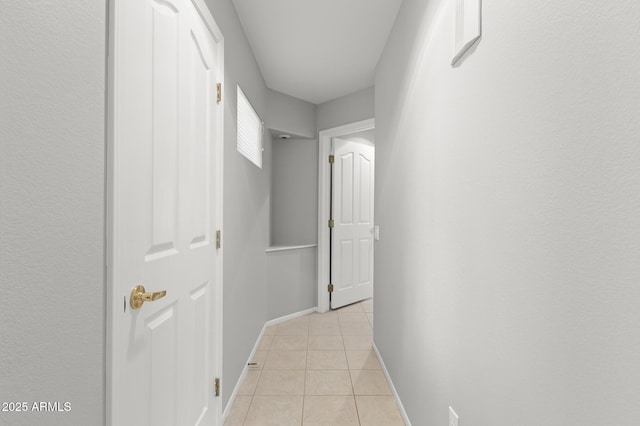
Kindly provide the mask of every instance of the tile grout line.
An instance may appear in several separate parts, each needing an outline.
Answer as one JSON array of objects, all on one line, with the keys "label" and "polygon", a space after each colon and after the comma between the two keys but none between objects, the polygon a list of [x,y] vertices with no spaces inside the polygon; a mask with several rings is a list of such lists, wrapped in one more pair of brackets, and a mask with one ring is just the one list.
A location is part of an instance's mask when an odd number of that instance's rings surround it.
[{"label": "tile grout line", "polygon": [[[351,396],[355,409],[355,413],[357,417],[357,424],[361,426],[362,424],[360,409],[357,402],[354,379],[355,376],[354,371],[380,370],[384,378],[386,383],[391,389],[393,395],[393,385],[389,380],[380,359],[377,349],[373,343],[369,343],[369,349],[365,351],[364,347],[360,347],[358,342],[351,349],[356,352],[362,351],[365,352],[373,352],[379,364],[379,368],[368,368],[352,369],[347,354],[346,342],[343,327],[343,322],[349,326],[353,319],[348,316],[341,320],[340,315],[336,313],[337,324],[340,331],[337,340],[341,345],[341,349],[337,351],[343,355],[346,362],[352,392]],[[310,346],[312,317],[308,313],[304,328],[307,334],[304,334],[306,342],[305,349],[303,386],[302,389],[302,408],[300,424],[304,426],[304,411],[306,406],[307,398],[306,385],[308,381],[308,373],[313,371],[309,369],[309,354],[311,350]],[[270,343],[266,351],[266,355],[261,367],[258,372],[255,386],[252,391],[248,407],[242,420],[244,426],[247,422],[249,413],[250,413],[254,403],[256,402],[255,398],[258,386],[263,378],[263,373],[267,364],[274,354],[274,343],[275,337],[279,335],[278,330],[281,324],[273,324],[277,326],[273,331],[274,335],[271,335]],[[372,337],[370,333],[360,334],[357,332],[360,330],[346,330],[354,337],[365,336],[372,342]],[[336,347],[324,347],[320,345],[316,348],[318,352],[328,351],[335,351]],[[367,314],[361,306],[359,312],[345,312],[345,314],[362,313],[366,316]],[[371,330],[373,327],[372,323],[367,316],[365,322]],[[291,330],[292,333],[296,333],[304,330],[294,330],[298,327],[293,326]],[[286,333],[281,336],[297,336],[299,334],[290,334]],[[384,397],[389,396],[376,393],[370,396],[379,396]],[[331,336],[334,334],[319,334],[316,336]],[[282,349],[282,351],[291,351],[297,349]],[[394,401],[397,410],[399,408],[396,401]],[[353,367],[359,367],[358,362]],[[283,368],[283,370],[292,370],[288,368]],[[282,326],[288,321],[283,321]],[[400,418],[404,417],[400,412]],[[326,369],[318,368],[319,371]],[[332,370],[330,367],[325,370]],[[364,367],[363,363],[360,367]],[[328,396],[335,396],[333,395],[325,395]],[[330,362],[327,366],[330,366]],[[279,370],[277,367],[275,370]]]}]

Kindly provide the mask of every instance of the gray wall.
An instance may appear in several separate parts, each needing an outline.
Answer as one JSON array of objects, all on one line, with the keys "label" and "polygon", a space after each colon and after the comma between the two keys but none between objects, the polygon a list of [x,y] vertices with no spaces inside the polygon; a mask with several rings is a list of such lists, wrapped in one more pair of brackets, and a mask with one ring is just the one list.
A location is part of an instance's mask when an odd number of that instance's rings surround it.
[{"label": "gray wall", "polygon": [[[294,138],[288,140],[273,138],[271,189],[271,246],[286,246],[312,244],[317,243],[317,204],[318,152],[316,124],[316,106],[312,104],[269,89],[267,95],[269,126],[276,135],[283,133],[307,137],[307,139]],[[316,271],[316,247],[272,252],[267,253],[268,319],[274,319],[317,306]]]},{"label": "gray wall", "polygon": [[273,139],[273,162],[271,195],[272,199],[271,234],[271,245],[292,245],[313,244],[317,243],[318,209],[318,147],[317,140],[293,139],[287,140]]},{"label": "gray wall", "polygon": [[479,426],[640,425],[640,332],[640,285],[640,119],[640,56],[632,49],[639,44],[640,3],[633,1],[518,2],[499,0],[483,2],[483,38],[459,68],[451,68],[454,1],[405,0],[376,72],[376,219],[381,228],[381,240],[376,244],[375,339],[413,425],[446,425],[449,404],[460,414],[460,424]]},{"label": "gray wall", "polygon": [[[72,402],[72,412],[64,414],[1,415],[11,424],[102,424],[104,420],[104,345],[105,315],[104,246],[106,2],[76,1],[72,11],[52,5],[9,0],[4,2],[0,28],[2,37],[0,156],[0,315],[2,343],[0,355],[0,400],[53,401]],[[315,120],[334,123],[338,115],[352,110],[339,102],[336,112],[330,107],[317,117],[311,103],[302,108],[291,97],[267,90],[230,0],[206,0],[225,37],[225,84],[224,307],[224,405],[228,399],[264,322],[276,312],[288,310],[267,302],[267,259],[264,251],[269,244],[270,204],[271,136],[266,134],[264,166],[261,171],[237,153],[235,133],[235,86],[238,81],[269,128],[288,127],[291,133],[315,137]],[[367,92],[348,102],[358,117]],[[299,117],[279,115],[276,109],[294,105]],[[266,108],[269,100],[275,106],[270,116]],[[299,310],[293,304],[288,313]]]},{"label": "gray wall", "polygon": [[270,128],[280,133],[284,133],[300,137],[313,139],[317,137],[316,124],[316,105],[267,88],[267,101],[268,107],[266,120],[269,124]]},{"label": "gray wall", "polygon": [[358,132],[341,137],[343,139],[361,143],[369,144],[375,146],[375,129],[372,129]]},{"label": "gray wall", "polygon": [[106,3],[102,1],[75,1],[71,9],[54,2],[3,1],[0,19],[0,222],[0,401],[55,401],[72,403],[68,413],[0,413],[0,425],[100,425],[105,422],[104,389],[105,298],[104,275],[105,95]]},{"label": "gray wall", "polygon": [[224,230],[223,234],[224,260],[224,334],[223,408],[226,404],[260,332],[267,318],[267,271],[265,251],[269,244],[270,182],[271,138],[269,132],[265,132],[265,149],[262,169],[258,168],[236,151],[236,84],[239,84],[262,119],[267,120],[267,91],[256,62],[232,4],[231,0],[207,0],[208,5],[224,36],[225,48],[225,76],[224,171]]},{"label": "gray wall", "polygon": [[298,249],[277,251],[267,253],[269,291],[268,295],[268,318],[273,319],[312,308],[317,307],[316,266],[316,246]]},{"label": "gray wall", "polygon": [[317,106],[317,130],[319,131],[367,119],[374,118],[374,87],[371,87],[321,104]]}]

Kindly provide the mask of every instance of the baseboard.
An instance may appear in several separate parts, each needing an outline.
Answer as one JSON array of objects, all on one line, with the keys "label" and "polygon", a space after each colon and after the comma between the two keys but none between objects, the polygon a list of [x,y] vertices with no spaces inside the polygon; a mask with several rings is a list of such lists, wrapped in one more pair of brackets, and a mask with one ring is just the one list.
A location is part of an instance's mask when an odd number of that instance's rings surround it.
[{"label": "baseboard", "polygon": [[406,412],[398,394],[390,376],[379,351],[377,347],[374,342],[372,346],[374,350],[380,364],[383,372],[390,386],[392,392],[395,399],[401,416],[406,426],[411,426],[411,423]]},{"label": "baseboard", "polygon": [[258,349],[261,340],[267,327],[269,327],[286,321],[312,313],[317,312],[317,307],[316,307],[301,311],[274,319],[267,321],[264,325],[257,339],[238,380],[235,385],[232,393],[222,415],[223,422],[226,420],[229,414],[237,396],[241,385],[246,376],[248,369],[248,365],[254,357],[255,354]]},{"label": "baseboard", "polygon": [[247,374],[248,370],[248,365],[254,357],[255,354],[258,349],[261,340],[268,325],[266,322],[258,336],[253,348],[249,355],[247,360],[244,365],[244,367],[235,385],[232,393],[223,412],[222,417],[223,423],[227,418],[229,414],[237,396],[241,385]]},{"label": "baseboard", "polygon": [[317,307],[313,307],[308,309],[291,314],[274,319],[270,320],[266,322],[263,328],[263,332],[267,327],[274,325],[284,322],[306,315],[317,312]]}]

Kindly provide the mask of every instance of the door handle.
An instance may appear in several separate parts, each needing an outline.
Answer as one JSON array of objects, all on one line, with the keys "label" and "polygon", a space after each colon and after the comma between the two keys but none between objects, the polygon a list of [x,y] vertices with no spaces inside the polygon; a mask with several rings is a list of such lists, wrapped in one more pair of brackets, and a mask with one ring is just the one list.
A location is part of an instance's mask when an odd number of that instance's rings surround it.
[{"label": "door handle", "polygon": [[130,299],[130,304],[133,309],[139,309],[143,305],[145,301],[151,302],[162,298],[166,295],[166,291],[150,292],[146,292],[144,286],[138,285],[133,288],[131,292]]}]

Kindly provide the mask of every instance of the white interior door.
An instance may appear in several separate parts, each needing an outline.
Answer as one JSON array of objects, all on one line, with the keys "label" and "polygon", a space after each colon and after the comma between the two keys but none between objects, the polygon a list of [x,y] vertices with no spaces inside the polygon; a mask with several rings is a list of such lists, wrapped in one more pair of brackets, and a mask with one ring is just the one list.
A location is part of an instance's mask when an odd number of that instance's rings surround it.
[{"label": "white interior door", "polygon": [[335,309],[373,296],[373,248],[374,178],[375,150],[373,146],[363,143],[334,138],[333,142],[334,162],[333,166],[332,215],[334,222],[331,237],[331,279],[333,286],[331,297],[331,308]]},{"label": "white interior door", "polygon": [[[221,405],[214,396],[214,377],[219,373],[221,285],[218,272],[220,252],[216,248],[216,231],[220,224],[220,186],[218,182],[219,107],[215,101],[219,69],[216,42],[190,0],[117,0],[114,7],[113,76],[113,187],[112,191],[113,269],[112,351],[111,420],[113,425],[144,426],[218,424]],[[136,285],[144,286],[147,292],[166,291],[166,296],[133,309],[131,305],[131,290]]]}]

